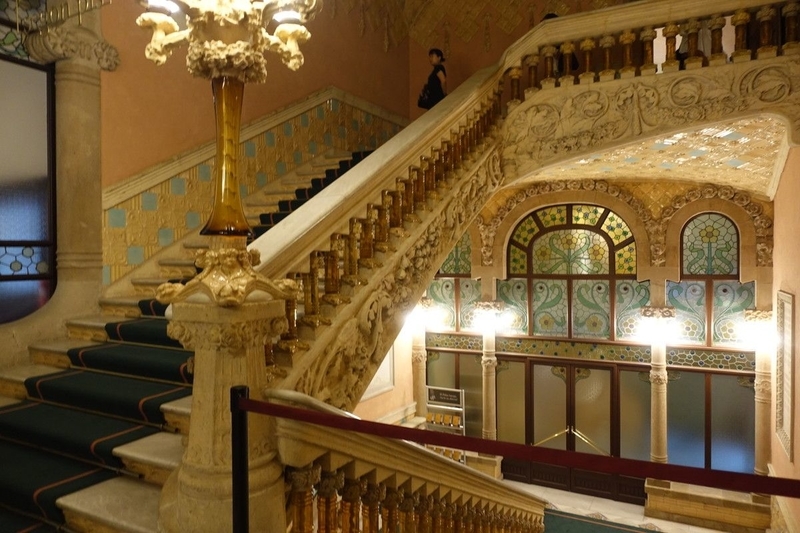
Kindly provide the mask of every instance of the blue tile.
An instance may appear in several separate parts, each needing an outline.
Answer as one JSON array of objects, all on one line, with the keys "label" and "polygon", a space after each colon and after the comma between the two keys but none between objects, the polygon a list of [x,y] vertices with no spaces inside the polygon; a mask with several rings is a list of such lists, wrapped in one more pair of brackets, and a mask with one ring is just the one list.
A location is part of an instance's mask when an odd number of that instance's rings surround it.
[{"label": "blue tile", "polygon": [[293,136],[293,125],[288,122],[283,125],[283,132],[284,136],[289,137]]},{"label": "blue tile", "polygon": [[374,149],[376,148],[378,144],[377,140],[375,136],[370,136],[369,141],[370,149]]},{"label": "blue tile", "polygon": [[302,152],[296,150],[293,154],[293,160],[296,166],[302,165],[303,161],[303,156]]},{"label": "blue tile", "polygon": [[310,154],[315,155],[317,154],[318,147],[316,142],[314,141],[309,141],[308,148]]},{"label": "blue tile", "polygon": [[157,210],[158,204],[158,195],[150,192],[146,192],[141,195],[142,210],[147,211],[153,211]]},{"label": "blue tile", "polygon": [[737,168],[738,168],[746,164],[746,162],[738,159],[732,159],[727,161],[726,160],[726,164],[732,167]]},{"label": "blue tile", "polygon": [[733,141],[738,140],[744,137],[744,135],[738,132],[732,132],[722,137],[723,138],[727,140]]},{"label": "blue tile", "polygon": [[245,156],[249,158],[254,158],[256,155],[256,147],[255,143],[251,141],[247,141],[244,146],[245,150]]},{"label": "blue tile", "polygon": [[192,229],[198,227],[201,223],[201,218],[199,213],[191,211],[188,211],[185,216],[186,228]]},{"label": "blue tile", "polygon": [[300,123],[302,127],[308,127],[310,122],[309,119],[308,114],[305,113],[301,115],[300,119]]},{"label": "blue tile", "polygon": [[330,132],[326,132],[323,136],[324,144],[327,146],[332,146],[333,144],[332,136]]},{"label": "blue tile", "polygon": [[357,120],[353,119],[351,122],[351,127],[353,131],[360,131],[360,124]]},{"label": "blue tile", "polygon": [[130,246],[127,250],[127,265],[138,265],[144,262],[144,251],[143,247],[137,246]]},{"label": "blue tile", "polygon": [[639,161],[641,159],[638,157],[628,157],[624,159],[624,162],[629,163],[635,163]]},{"label": "blue tile", "polygon": [[186,192],[186,179],[179,177],[175,177],[170,180],[170,190],[171,194],[175,195],[179,195],[183,196]]},{"label": "blue tile", "polygon": [[317,106],[316,111],[317,119],[322,120],[324,120],[325,116],[325,110],[323,106]]},{"label": "blue tile", "polygon": [[198,166],[198,177],[200,181],[206,182],[211,181],[212,177],[212,168],[210,165],[202,164]]},{"label": "blue tile", "polygon": [[249,194],[248,191],[247,185],[243,184],[240,184],[240,196],[243,198],[247,196]]},{"label": "blue tile", "polygon": [[660,165],[661,168],[668,169],[668,170],[671,169],[675,168],[676,166],[674,163],[670,162],[662,162]]},{"label": "blue tile", "polygon": [[331,101],[331,110],[335,112],[338,112],[340,108],[340,105],[338,100],[334,99],[332,100]]},{"label": "blue tile", "polygon": [[257,172],[256,175],[256,182],[259,188],[260,187],[264,187],[268,182],[267,175],[263,172]]},{"label": "blue tile", "polygon": [[276,171],[279,176],[286,174],[287,170],[287,166],[285,162],[281,161],[277,161],[279,162],[276,162]]},{"label": "blue tile", "polygon": [[111,270],[109,265],[104,265],[102,268],[102,281],[103,285],[110,285],[111,283]]},{"label": "blue tile", "polygon": [[108,221],[109,227],[116,228],[122,228],[126,227],[126,210],[117,208],[113,208],[108,210]]},{"label": "blue tile", "polygon": [[372,124],[373,120],[373,116],[369,113],[365,113],[364,116],[364,122],[369,125],[370,124]]},{"label": "blue tile", "polygon": [[689,155],[691,157],[700,157],[708,153],[707,150],[700,149],[690,150]]},{"label": "blue tile", "polygon": [[660,151],[665,149],[669,146],[667,144],[663,143],[657,143],[652,146],[651,147],[652,150],[655,150]]},{"label": "blue tile", "polygon": [[158,231],[158,240],[159,246],[164,247],[171,245],[174,241],[174,230],[171,228],[160,228]]},{"label": "blue tile", "polygon": [[343,126],[339,126],[338,129],[338,136],[341,138],[346,138],[347,133],[347,129]]},{"label": "blue tile", "polygon": [[270,147],[274,147],[276,144],[275,136],[274,132],[270,131],[269,131],[265,133],[265,142],[266,146]]}]

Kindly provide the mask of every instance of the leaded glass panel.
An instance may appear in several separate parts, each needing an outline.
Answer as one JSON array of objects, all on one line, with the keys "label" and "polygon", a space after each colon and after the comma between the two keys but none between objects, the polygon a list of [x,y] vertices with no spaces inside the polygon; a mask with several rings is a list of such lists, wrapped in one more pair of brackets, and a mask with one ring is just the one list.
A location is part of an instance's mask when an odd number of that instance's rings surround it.
[{"label": "leaded glass panel", "polygon": [[616,274],[625,275],[632,275],[636,273],[636,243],[632,243],[616,251],[615,266]]},{"label": "leaded glass panel", "polygon": [[440,268],[439,273],[447,275],[469,275],[471,271],[471,241],[468,231],[460,239],[448,255]]},{"label": "leaded glass panel", "polygon": [[510,275],[526,275],[528,272],[528,253],[513,244],[509,244],[509,263],[508,267]]},{"label": "leaded glass panel", "polygon": [[632,237],[632,233],[629,227],[619,216],[612,212],[607,217],[602,226],[602,228],[608,235],[615,246]]},{"label": "leaded glass panel", "polygon": [[713,315],[713,345],[736,345],[740,343],[741,339],[739,334],[743,326],[745,310],[754,308],[755,302],[755,289],[754,282],[742,284],[736,281],[715,281],[713,285],[714,296]]},{"label": "leaded glass panel", "polygon": [[[34,17],[44,11],[46,7],[46,0],[0,0],[0,19],[15,23],[18,20],[23,23],[26,19]],[[19,12],[19,18],[17,15]]]},{"label": "leaded glass panel", "polygon": [[604,338],[610,338],[610,307],[609,280],[574,280],[573,285],[572,312],[573,330],[573,337]]},{"label": "leaded glass panel", "polygon": [[640,321],[642,307],[649,305],[650,297],[650,281],[638,282],[634,280],[618,280],[616,283],[616,299],[615,303],[616,319],[616,336],[618,340],[622,340],[635,339],[637,332],[637,328]]},{"label": "leaded glass panel", "polygon": [[704,281],[684,281],[682,282],[667,282],[667,305],[676,308],[676,321],[678,325],[676,334],[681,341],[688,343],[706,344],[706,290]]},{"label": "leaded glass panel", "polygon": [[533,267],[534,274],[560,274],[564,275],[609,274],[609,251],[607,243],[600,235],[589,230],[581,229],[565,229],[554,231],[540,238],[534,242],[533,249],[534,262]]},{"label": "leaded glass panel", "polygon": [[0,278],[6,276],[20,276],[43,275],[48,273],[50,269],[50,247],[34,246],[0,246]]},{"label": "leaded glass panel", "polygon": [[533,286],[533,334],[539,336],[546,336],[563,337],[568,336],[568,303],[567,280],[532,280]]},{"label": "leaded glass panel", "polygon": [[455,280],[451,278],[440,278],[432,281],[427,290],[427,296],[431,298],[433,302],[433,312],[439,316],[435,323],[428,324],[428,329],[446,331],[454,331],[456,327],[456,321]]},{"label": "leaded glass panel", "polygon": [[475,323],[476,307],[477,302],[481,300],[481,281],[477,280],[459,279],[460,302],[459,313],[459,322],[461,330],[473,330],[477,327]]},{"label": "leaded glass panel", "polygon": [[706,213],[696,217],[686,224],[682,237],[683,250],[682,265],[683,274],[694,275],[734,275],[738,273],[738,232],[733,222],[728,218],[716,213]]},{"label": "leaded glass panel", "polygon": [[595,226],[598,222],[606,210],[602,207],[591,205],[573,205],[572,210],[572,219],[573,223],[583,225]]},{"label": "leaded glass panel", "polygon": [[512,235],[512,240],[516,241],[526,248],[530,242],[539,231],[539,227],[537,226],[533,215],[529,215],[519,224]]},{"label": "leaded glass panel", "polygon": [[0,54],[27,60],[29,60],[29,56],[23,45],[24,37],[22,33],[16,31],[16,29],[1,25],[0,26]]},{"label": "leaded glass panel", "polygon": [[547,228],[555,226],[564,225],[567,223],[567,205],[559,205],[557,206],[549,207],[536,212],[543,226]]},{"label": "leaded glass panel", "polygon": [[504,303],[505,307],[504,313],[509,316],[510,319],[504,331],[522,334],[528,334],[528,279],[512,279],[510,280],[497,280],[497,298]]}]

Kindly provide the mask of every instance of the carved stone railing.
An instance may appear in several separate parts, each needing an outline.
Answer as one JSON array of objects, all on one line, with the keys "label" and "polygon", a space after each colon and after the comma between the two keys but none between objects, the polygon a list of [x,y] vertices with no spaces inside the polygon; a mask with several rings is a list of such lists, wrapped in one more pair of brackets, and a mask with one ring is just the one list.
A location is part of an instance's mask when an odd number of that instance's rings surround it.
[{"label": "carved stone railing", "polygon": [[[339,519],[342,532],[378,532],[378,516],[384,531],[497,531],[535,533],[544,531],[544,501],[415,444],[338,430],[287,418],[275,419],[275,435],[279,457],[290,485],[288,520],[294,521],[294,532],[334,532]],[[289,391],[271,391],[266,397],[271,401],[344,416],[353,416],[297,393]],[[317,510],[317,522],[313,519],[315,506]]]},{"label": "carved stone railing", "polygon": [[[708,2],[648,0],[544,22],[509,48],[497,65],[479,72],[341,179],[307,202],[273,234],[250,245],[261,252],[260,272],[271,278],[292,276],[304,285],[303,302],[286,302],[290,329],[268,357],[271,387],[301,391],[335,406],[352,410],[402,325],[402,318],[419,299],[444,257],[496,189],[544,166],[665,131],[663,126],[687,129],[738,114],[775,113],[790,117],[800,113],[796,93],[800,72],[797,50],[797,3],[780,4],[779,9],[764,8],[764,0],[712,1]],[[555,43],[568,55],[576,46],[580,42],[584,72],[553,74],[557,61]],[[656,75],[653,50],[654,29],[663,27],[666,37],[665,74]],[[730,65],[721,45],[723,15],[732,15],[736,37]],[[698,27],[708,20],[712,48],[707,59],[697,56]],[[677,71],[676,36],[683,29],[688,43],[687,71]],[[743,44],[748,16],[759,26],[761,36],[753,52]],[[775,16],[786,16],[786,42],[780,45],[771,43]],[[508,116],[501,122],[501,91],[506,77],[509,83]],[[600,45],[602,61],[595,65],[593,51]]]}]

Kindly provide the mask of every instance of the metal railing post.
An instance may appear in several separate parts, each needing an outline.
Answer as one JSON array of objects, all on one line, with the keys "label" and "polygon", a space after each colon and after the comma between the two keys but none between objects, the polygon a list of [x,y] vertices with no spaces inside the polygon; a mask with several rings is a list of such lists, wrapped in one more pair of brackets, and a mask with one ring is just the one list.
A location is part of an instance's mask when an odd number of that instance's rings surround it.
[{"label": "metal railing post", "polygon": [[236,386],[231,388],[230,395],[231,422],[232,474],[232,533],[249,533],[249,483],[248,460],[248,427],[247,412],[239,407],[239,399],[247,399],[249,395],[249,388],[245,386]]}]

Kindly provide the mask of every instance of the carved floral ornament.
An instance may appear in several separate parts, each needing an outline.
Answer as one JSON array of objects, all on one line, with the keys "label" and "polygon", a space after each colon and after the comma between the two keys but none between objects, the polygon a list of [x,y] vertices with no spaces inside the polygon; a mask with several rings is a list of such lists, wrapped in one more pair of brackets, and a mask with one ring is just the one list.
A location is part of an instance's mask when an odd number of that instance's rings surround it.
[{"label": "carved floral ornament", "polygon": [[107,42],[97,37],[93,32],[82,26],[59,26],[54,28],[29,34],[26,39],[24,45],[31,58],[42,63],[50,63],[65,59],[78,59],[97,64],[102,70],[113,71],[118,67],[120,61],[117,49]]},{"label": "carved floral ornament", "polygon": [[370,291],[369,296],[344,324],[337,326],[337,338],[325,348],[323,352],[314,357],[311,364],[299,377],[294,389],[340,408],[351,409],[356,405],[404,321],[404,315],[415,306],[438,266],[460,237],[502,180],[498,147],[488,149],[485,160],[468,176],[462,175],[449,200],[444,200],[437,214],[426,220],[426,227],[415,241],[403,252],[392,258],[393,266],[381,280],[361,290]]},{"label": "carved floral ornament", "polygon": [[674,196],[667,207],[662,210],[659,218],[655,218],[643,202],[627,189],[601,180],[570,180],[534,184],[512,195],[490,220],[486,221],[479,215],[477,222],[481,238],[481,259],[483,267],[493,265],[493,250],[497,232],[500,226],[509,214],[520,204],[535,196],[566,191],[599,191],[624,202],[633,210],[644,225],[650,242],[652,266],[663,266],[666,262],[666,230],[673,216],[682,208],[695,202],[716,198],[730,202],[742,208],[750,216],[755,230],[757,261],[757,266],[771,266],[773,246],[772,219],[763,213],[763,207],[759,202],[753,201],[748,193],[734,189],[728,186],[702,185],[685,193]]},{"label": "carved floral ornament", "polygon": [[786,116],[791,125],[790,134],[793,139],[800,137],[800,98],[791,83],[800,76],[800,59],[796,56],[783,56],[771,59],[764,59],[749,67],[734,68],[727,65],[671,74],[594,84],[590,86],[565,87],[554,91],[540,91],[510,112],[504,124],[503,166],[509,180],[528,174],[550,163],[587,152],[632,141],[641,136],[696,128],[713,121],[727,120],[765,112]]}]

